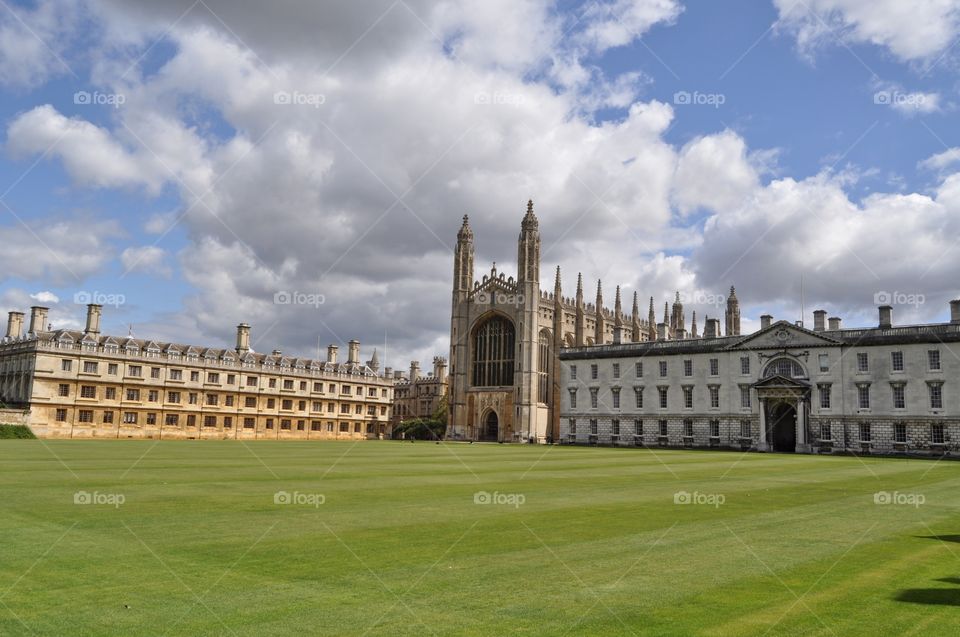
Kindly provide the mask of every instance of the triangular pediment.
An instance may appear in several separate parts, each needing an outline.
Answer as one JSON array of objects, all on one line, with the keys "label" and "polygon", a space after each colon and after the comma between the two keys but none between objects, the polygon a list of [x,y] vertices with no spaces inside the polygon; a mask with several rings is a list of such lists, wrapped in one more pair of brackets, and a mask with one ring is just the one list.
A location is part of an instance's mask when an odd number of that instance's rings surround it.
[{"label": "triangular pediment", "polygon": [[761,380],[751,386],[758,389],[769,388],[781,388],[788,387],[802,389],[810,388],[810,384],[804,381],[788,377],[780,374],[777,374]]},{"label": "triangular pediment", "polygon": [[786,321],[778,321],[767,328],[746,337],[730,345],[727,349],[766,349],[829,346],[842,344],[839,341],[816,332],[792,324]]}]

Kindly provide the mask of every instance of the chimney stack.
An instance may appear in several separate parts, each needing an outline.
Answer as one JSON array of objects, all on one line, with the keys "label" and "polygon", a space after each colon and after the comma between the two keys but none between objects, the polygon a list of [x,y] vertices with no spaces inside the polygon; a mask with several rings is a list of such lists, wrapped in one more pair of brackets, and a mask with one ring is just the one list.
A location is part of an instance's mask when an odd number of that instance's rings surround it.
[{"label": "chimney stack", "polygon": [[816,310],[813,312],[814,318],[814,331],[824,331],[826,327],[826,317],[827,311],[820,309],[822,310]]},{"label": "chimney stack", "polygon": [[879,328],[888,328],[892,327],[892,307],[888,305],[884,305],[879,307]]},{"label": "chimney stack", "polygon": [[348,342],[348,364],[359,364],[360,360],[360,343],[355,339]]},{"label": "chimney stack", "polygon": [[8,323],[6,335],[6,339],[14,339],[14,340],[22,338],[22,333],[24,313],[17,311],[10,311],[8,315]]},{"label": "chimney stack", "polygon": [[29,329],[30,334],[35,335],[46,330],[47,316],[48,308],[39,306],[31,306],[31,317]]},{"label": "chimney stack", "polygon": [[384,378],[388,379],[392,377],[393,377],[394,372],[392,367],[386,367],[384,370]]},{"label": "chimney stack", "polygon": [[278,349],[274,349],[273,351],[272,349],[272,356],[278,356],[276,357],[282,356],[282,351]]},{"label": "chimney stack", "polygon": [[394,380],[398,381],[403,379],[403,371],[401,370],[394,370],[393,375],[394,373]]},{"label": "chimney stack", "polygon": [[951,323],[956,324],[960,324],[960,299],[950,301]]},{"label": "chimney stack", "polygon": [[83,334],[96,336],[100,334],[100,322],[102,311],[102,306],[98,304],[91,304],[87,304],[86,326]]},{"label": "chimney stack", "polygon": [[761,330],[769,328],[771,326],[773,318],[770,314],[765,314],[760,316],[761,322]]},{"label": "chimney stack", "polygon": [[236,349],[237,353],[242,355],[248,353],[250,350],[250,327],[247,323],[242,323],[237,326]]},{"label": "chimney stack", "polygon": [[447,362],[445,358],[437,356],[433,359],[434,369],[434,377],[441,382],[446,382],[447,371]]},{"label": "chimney stack", "polygon": [[327,363],[333,364],[337,364],[338,354],[338,346],[332,344],[328,345],[327,352]]},{"label": "chimney stack", "polygon": [[419,379],[420,375],[420,365],[419,361],[411,361],[410,365],[409,378],[410,382],[413,382]]},{"label": "chimney stack", "polygon": [[841,329],[841,317],[829,317],[828,320],[829,330],[833,331]]}]

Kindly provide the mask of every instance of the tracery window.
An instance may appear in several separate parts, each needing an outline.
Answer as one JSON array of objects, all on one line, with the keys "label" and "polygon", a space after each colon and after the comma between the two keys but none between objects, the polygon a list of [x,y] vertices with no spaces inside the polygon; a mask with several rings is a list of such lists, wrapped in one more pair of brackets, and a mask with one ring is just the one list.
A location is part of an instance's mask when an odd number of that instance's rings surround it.
[{"label": "tracery window", "polygon": [[514,382],[515,330],[513,324],[503,317],[497,316],[488,320],[474,331],[473,348],[472,385],[482,387],[512,386]]}]

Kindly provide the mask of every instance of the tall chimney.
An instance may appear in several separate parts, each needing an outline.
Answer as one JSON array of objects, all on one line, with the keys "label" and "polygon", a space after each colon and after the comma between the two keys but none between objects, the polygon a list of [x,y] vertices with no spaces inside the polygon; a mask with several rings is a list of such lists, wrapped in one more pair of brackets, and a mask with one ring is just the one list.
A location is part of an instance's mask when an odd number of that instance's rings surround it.
[{"label": "tall chimney", "polygon": [[951,323],[956,324],[960,324],[960,299],[950,301]]},{"label": "tall chimney", "polygon": [[769,314],[765,314],[760,316],[761,322],[761,329],[766,329],[771,326],[773,317]]},{"label": "tall chimney", "polygon": [[355,339],[348,342],[348,364],[359,364],[360,360],[360,343]]},{"label": "tall chimney", "polygon": [[331,364],[337,364],[338,354],[338,346],[332,344],[328,345],[327,352],[327,362]]},{"label": "tall chimney", "polygon": [[100,334],[100,323],[102,311],[102,306],[98,304],[91,304],[87,304],[86,326],[83,334],[96,336]]},{"label": "tall chimney", "polygon": [[386,367],[384,370],[384,378],[389,379],[393,377],[393,368],[391,367]]},{"label": "tall chimney", "polygon": [[890,328],[892,325],[892,307],[888,305],[884,305],[879,307],[879,328]]},{"label": "tall chimney", "polygon": [[829,330],[833,331],[841,329],[841,317],[829,317],[828,320]]},{"label": "tall chimney", "polygon": [[394,374],[393,378],[398,381],[403,379],[403,371],[401,370],[394,370]]},{"label": "tall chimney", "polygon": [[416,381],[420,376],[420,365],[419,361],[411,361],[410,366],[409,376],[409,380],[412,382]]},{"label": "tall chimney", "polygon": [[7,339],[20,339],[22,335],[24,313],[17,311],[10,311],[8,314],[8,323],[6,335]]},{"label": "tall chimney", "polygon": [[826,316],[827,312],[821,309],[813,311],[814,319],[814,331],[824,331],[826,326],[825,324],[826,320]]},{"label": "tall chimney", "polygon": [[437,356],[433,359],[434,367],[434,377],[441,382],[445,382],[447,374],[447,362],[445,358]]},{"label": "tall chimney", "polygon": [[236,351],[240,354],[247,354],[250,350],[250,327],[247,323],[242,323],[237,326],[236,347]]},{"label": "tall chimney", "polygon": [[39,306],[31,306],[31,317],[29,329],[29,333],[35,335],[46,330],[46,323],[48,308]]}]

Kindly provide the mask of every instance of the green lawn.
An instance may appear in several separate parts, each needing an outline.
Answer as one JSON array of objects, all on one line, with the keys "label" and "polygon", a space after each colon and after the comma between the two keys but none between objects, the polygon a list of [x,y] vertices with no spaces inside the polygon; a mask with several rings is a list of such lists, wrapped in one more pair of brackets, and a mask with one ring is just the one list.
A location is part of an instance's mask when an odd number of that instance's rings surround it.
[{"label": "green lawn", "polygon": [[[960,463],[933,461],[593,448],[381,442],[45,441],[0,441],[0,635],[563,635],[957,635],[960,626]],[[897,493],[901,504],[875,504],[875,492]],[[501,503],[476,504],[475,492],[498,493]],[[674,504],[677,492],[694,493],[701,504]],[[299,502],[275,504],[278,491]],[[84,492],[99,503],[77,504]]]}]

